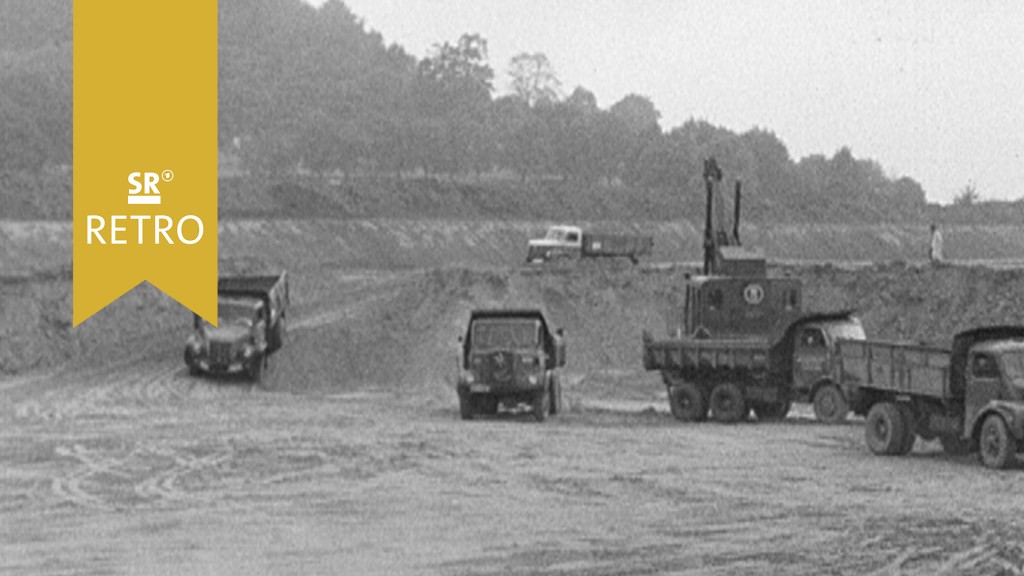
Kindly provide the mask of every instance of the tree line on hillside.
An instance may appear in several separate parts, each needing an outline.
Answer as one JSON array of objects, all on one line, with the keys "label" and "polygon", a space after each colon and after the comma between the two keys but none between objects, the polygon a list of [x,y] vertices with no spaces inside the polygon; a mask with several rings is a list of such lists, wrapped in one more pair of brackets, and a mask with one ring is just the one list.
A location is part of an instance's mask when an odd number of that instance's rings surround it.
[{"label": "tree line on hillside", "polygon": [[[478,178],[504,173],[520,181],[550,180],[652,191],[700,189],[703,158],[714,155],[730,177],[740,178],[778,213],[799,212],[809,218],[868,220],[919,220],[928,216],[924,191],[912,178],[889,178],[875,161],[855,158],[847,147],[830,156],[816,155],[794,161],[783,143],[769,130],[756,128],[739,134],[696,118],[666,130],[659,124],[660,115],[651,99],[634,93],[602,110],[593,93],[580,86],[564,96],[552,65],[542,53],[518,54],[501,73],[510,75],[511,93],[498,96],[486,39],[473,33],[440,44],[419,60],[396,44],[386,45],[380,34],[369,30],[340,0],[329,0],[318,8],[299,0],[221,0],[219,7],[219,147],[225,155],[238,158],[247,172],[257,175],[317,174],[321,175],[388,174],[398,179],[411,177]],[[0,127],[5,135],[0,150],[0,170],[38,170],[71,162],[71,3],[64,0],[21,0],[5,3],[2,40]]]}]

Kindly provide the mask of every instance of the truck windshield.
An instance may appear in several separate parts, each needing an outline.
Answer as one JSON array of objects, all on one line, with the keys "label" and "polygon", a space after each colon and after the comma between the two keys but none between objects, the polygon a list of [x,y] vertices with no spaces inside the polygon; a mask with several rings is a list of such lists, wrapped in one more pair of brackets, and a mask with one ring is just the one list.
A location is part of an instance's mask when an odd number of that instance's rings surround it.
[{"label": "truck windshield", "polygon": [[845,322],[841,323],[833,324],[828,328],[829,333],[836,339],[861,340],[866,339],[866,334],[861,324],[852,322]]},{"label": "truck windshield", "polygon": [[561,240],[565,238],[566,234],[566,230],[559,228],[552,228],[547,231],[546,239],[553,240]]},{"label": "truck windshield", "polygon": [[219,326],[224,326],[229,324],[247,326],[252,326],[254,319],[256,302],[240,300],[220,300],[218,303]]},{"label": "truck windshield", "polygon": [[483,321],[479,320],[473,323],[472,338],[473,348],[477,350],[500,349],[535,349],[540,343],[540,323],[535,320],[517,320]]},{"label": "truck windshield", "polygon": [[1013,351],[1003,354],[1002,361],[1007,374],[1010,380],[1024,384],[1024,350],[1019,351]]}]

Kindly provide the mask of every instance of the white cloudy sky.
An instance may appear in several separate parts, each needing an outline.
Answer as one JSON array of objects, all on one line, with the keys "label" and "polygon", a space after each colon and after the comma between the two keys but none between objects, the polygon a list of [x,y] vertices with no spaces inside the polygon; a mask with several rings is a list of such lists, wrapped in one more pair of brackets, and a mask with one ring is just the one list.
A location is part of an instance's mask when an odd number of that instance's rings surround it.
[{"label": "white cloudy sky", "polygon": [[488,42],[499,94],[508,91],[507,66],[512,56],[525,51],[546,53],[567,93],[579,84],[595,93],[602,108],[633,92],[650,97],[662,114],[663,129],[675,126],[694,116],[739,132],[757,126],[772,130],[785,142],[794,158],[816,153],[830,154],[848,144],[856,156],[876,159],[891,176],[909,176],[921,182],[932,201],[947,202],[970,181],[984,198],[1024,198],[1024,1],[1007,0],[343,0],[366,25],[421,59],[435,43],[457,40],[462,33],[480,33]]}]

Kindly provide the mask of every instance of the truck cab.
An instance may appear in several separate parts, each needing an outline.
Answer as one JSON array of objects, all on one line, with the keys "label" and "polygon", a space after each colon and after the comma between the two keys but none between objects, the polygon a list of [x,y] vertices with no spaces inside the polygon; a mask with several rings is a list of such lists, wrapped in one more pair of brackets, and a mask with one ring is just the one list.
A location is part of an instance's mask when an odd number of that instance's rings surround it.
[{"label": "truck cab", "polygon": [[794,388],[813,392],[814,387],[821,384],[825,381],[838,382],[837,365],[835,359],[836,345],[839,340],[864,340],[866,335],[862,325],[857,317],[848,317],[829,321],[801,324],[795,336],[793,345],[792,378]]},{"label": "truck cab", "polygon": [[998,468],[1006,467],[1015,452],[1024,452],[1024,339],[981,343],[971,348],[966,359],[966,376],[964,384],[964,426],[965,436],[978,443],[980,457],[987,466]]},{"label": "truck cab", "polygon": [[219,373],[246,373],[251,377],[263,367],[254,367],[254,359],[261,357],[266,348],[265,328],[266,324],[266,308],[262,299],[251,297],[220,297],[218,301],[218,321],[216,326],[195,315],[193,325],[194,331],[188,340],[185,352],[185,361],[193,374],[200,372]]},{"label": "truck cab", "polygon": [[551,331],[542,313],[537,310],[479,310],[472,312],[465,336],[461,338],[460,374],[456,385],[462,418],[468,420],[479,414],[494,415],[500,405],[511,408],[523,403],[529,403],[535,417],[539,422],[559,412],[561,407],[561,385],[555,370],[565,365],[565,347],[561,330]]},{"label": "truck cab", "polygon": [[781,340],[773,348],[773,365],[778,370],[780,378],[788,380],[796,397],[810,400],[814,408],[816,418],[823,423],[836,423],[844,421],[856,400],[857,389],[843,387],[836,345],[842,340],[865,340],[866,334],[860,321],[850,310],[833,313],[809,315],[790,325]]},{"label": "truck cab", "polygon": [[576,258],[582,250],[583,236],[582,228],[576,226],[556,225],[549,228],[544,238],[529,240],[527,262],[545,261],[560,258]]}]

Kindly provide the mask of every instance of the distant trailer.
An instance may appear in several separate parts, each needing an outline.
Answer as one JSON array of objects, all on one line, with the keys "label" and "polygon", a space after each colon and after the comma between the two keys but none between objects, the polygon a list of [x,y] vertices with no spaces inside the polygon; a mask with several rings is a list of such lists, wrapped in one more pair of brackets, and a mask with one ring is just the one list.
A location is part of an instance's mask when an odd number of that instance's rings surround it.
[{"label": "distant trailer", "polygon": [[639,262],[640,258],[651,255],[654,240],[652,236],[621,234],[609,234],[585,232],[580,227],[559,225],[550,227],[544,238],[530,240],[527,258],[527,263],[541,263],[559,259],[604,258],[626,258],[635,264]]}]

